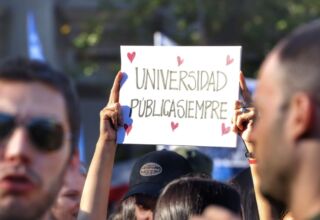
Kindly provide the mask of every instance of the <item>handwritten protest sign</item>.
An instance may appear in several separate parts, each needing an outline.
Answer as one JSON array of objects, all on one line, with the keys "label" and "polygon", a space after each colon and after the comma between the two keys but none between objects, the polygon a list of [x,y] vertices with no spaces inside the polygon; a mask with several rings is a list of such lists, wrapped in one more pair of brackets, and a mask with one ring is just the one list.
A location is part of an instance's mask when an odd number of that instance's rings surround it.
[{"label": "handwritten protest sign", "polygon": [[144,144],[186,145],[203,146],[213,146],[236,147],[236,136],[231,130],[231,118],[233,113],[234,101],[238,99],[239,87],[239,79],[241,46],[211,47],[166,47],[144,46],[121,46],[121,70],[124,74],[120,91],[120,101],[124,125],[118,130],[117,143]]}]

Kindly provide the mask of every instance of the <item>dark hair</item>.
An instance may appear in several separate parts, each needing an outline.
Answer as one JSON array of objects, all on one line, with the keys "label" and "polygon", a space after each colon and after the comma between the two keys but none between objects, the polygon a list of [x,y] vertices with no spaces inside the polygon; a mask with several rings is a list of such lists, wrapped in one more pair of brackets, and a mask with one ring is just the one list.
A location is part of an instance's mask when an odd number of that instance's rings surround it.
[{"label": "dark hair", "polygon": [[173,181],[167,185],[158,199],[155,214],[155,219],[160,220],[188,220],[192,216],[201,214],[207,206],[212,205],[220,206],[227,209],[233,213],[238,215],[241,213],[240,198],[236,190],[226,184],[212,180],[195,177],[183,177]]},{"label": "dark hair", "polygon": [[[242,209],[242,219],[245,220],[250,220],[254,219],[259,220],[259,215],[257,205],[254,188],[251,171],[250,168],[246,168],[235,176],[235,177],[230,180],[230,184],[239,192],[241,201]],[[288,212],[288,211],[282,204],[278,203],[270,203],[270,200],[269,202],[271,206],[271,213],[274,219],[283,219],[284,217]]]},{"label": "dark hair", "polygon": [[241,201],[242,211],[242,219],[245,220],[250,220],[254,219],[258,220],[259,216],[256,199],[254,189],[252,177],[250,168],[246,168],[235,176],[235,177],[230,180],[230,184],[239,192]]},{"label": "dark hair", "polygon": [[320,90],[319,81],[320,83],[320,65],[319,61],[320,47],[320,20],[316,20],[312,22],[302,26],[294,31],[283,40],[279,43],[275,50],[278,52],[281,68],[285,74],[282,75],[283,79],[282,78],[285,95],[289,96],[296,91],[305,91],[315,96],[319,94]]},{"label": "dark hair", "polygon": [[157,198],[142,194],[136,194],[126,198],[121,202],[119,206],[115,211],[108,219],[111,220],[134,220],[136,219],[135,214],[135,205],[141,205],[144,209],[148,209],[154,212],[157,199]]},{"label": "dark hair", "polygon": [[122,201],[121,202],[117,209],[112,213],[108,219],[111,220],[127,220],[125,219],[131,220],[135,220],[135,205],[136,201],[135,196],[131,196]]},{"label": "dark hair", "polygon": [[72,149],[76,149],[78,143],[80,127],[80,115],[78,99],[73,84],[68,76],[55,70],[45,63],[40,61],[21,58],[7,60],[0,64],[0,80],[16,81],[27,82],[39,82],[47,85],[51,87],[60,92],[64,99],[65,100],[66,108],[69,124],[71,131],[71,143]]}]

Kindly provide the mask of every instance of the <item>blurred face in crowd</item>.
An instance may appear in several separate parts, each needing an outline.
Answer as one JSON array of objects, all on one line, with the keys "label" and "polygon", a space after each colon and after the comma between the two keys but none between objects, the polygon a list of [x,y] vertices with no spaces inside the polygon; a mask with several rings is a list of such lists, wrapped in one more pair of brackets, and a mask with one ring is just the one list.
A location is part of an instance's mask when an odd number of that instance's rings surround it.
[{"label": "blurred face in crowd", "polygon": [[52,204],[61,187],[66,168],[68,164],[71,150],[70,144],[70,140],[68,139],[69,127],[64,99],[62,95],[54,89],[42,83],[36,82],[20,82],[16,81],[0,80],[0,219],[40,219]]},{"label": "blurred face in crowd", "polygon": [[135,216],[137,220],[153,220],[153,210],[155,209],[156,203],[156,198],[142,195],[138,195],[136,196],[135,211]]},{"label": "blurred face in crowd", "polygon": [[85,180],[85,175],[80,172],[80,168],[81,164],[80,163],[78,154],[73,154],[71,163],[67,169],[65,178],[64,183],[54,204],[51,210],[51,214],[53,215],[55,220],[73,220],[77,219],[78,212],[79,210],[80,200]]},{"label": "blurred face in crowd", "polygon": [[293,169],[293,156],[289,146],[292,146],[292,141],[287,133],[291,130],[288,128],[287,117],[289,109],[289,98],[285,97],[283,92],[284,88],[283,71],[279,62],[277,51],[274,51],[268,56],[259,73],[259,79],[254,101],[258,112],[258,116],[252,135],[253,140],[255,141],[256,147],[255,152],[258,163],[257,167],[261,180],[261,191],[267,198],[271,198],[279,202],[283,202],[289,189],[288,185],[290,176]]},{"label": "blurred face in crowd", "polygon": [[135,216],[137,220],[153,220],[153,211],[151,209],[147,209],[139,205],[136,205],[135,208]]}]

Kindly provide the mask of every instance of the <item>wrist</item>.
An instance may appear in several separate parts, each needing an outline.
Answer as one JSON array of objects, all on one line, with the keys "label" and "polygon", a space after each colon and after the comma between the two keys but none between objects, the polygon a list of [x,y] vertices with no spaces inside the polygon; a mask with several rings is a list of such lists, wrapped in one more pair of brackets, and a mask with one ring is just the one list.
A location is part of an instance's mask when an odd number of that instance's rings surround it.
[{"label": "wrist", "polygon": [[117,144],[116,145],[116,140],[112,138],[113,139],[104,136],[100,136],[96,144],[97,146],[95,147],[99,147],[107,150],[114,149]]},{"label": "wrist", "polygon": [[248,161],[250,165],[254,165],[258,163],[257,162],[256,159],[250,159],[249,157]]},{"label": "wrist", "polygon": [[254,142],[246,140],[244,140],[244,141],[247,151],[252,152],[255,147]]},{"label": "wrist", "polygon": [[250,165],[256,164],[257,163],[254,153],[252,152],[247,151],[245,154],[246,158],[247,158]]},{"label": "wrist", "polygon": [[100,132],[98,139],[99,142],[106,142],[104,143],[111,142],[109,143],[113,142],[116,142],[117,135],[116,134],[112,134],[111,132],[111,134],[108,132]]}]

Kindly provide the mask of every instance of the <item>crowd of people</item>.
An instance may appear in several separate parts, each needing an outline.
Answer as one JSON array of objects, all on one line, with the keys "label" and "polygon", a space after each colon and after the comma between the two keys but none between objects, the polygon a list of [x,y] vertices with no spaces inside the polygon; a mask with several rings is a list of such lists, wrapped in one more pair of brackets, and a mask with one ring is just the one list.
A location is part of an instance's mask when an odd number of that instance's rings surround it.
[{"label": "crowd of people", "polygon": [[233,129],[245,143],[247,149],[245,153],[250,167],[236,176],[228,184],[213,180],[210,175],[212,164],[203,158],[207,167],[198,166],[198,161],[190,159],[191,153],[183,154],[165,150],[148,153],[137,160],[131,172],[129,189],[118,206],[112,213],[108,213],[108,202],[112,170],[117,147],[116,140],[116,131],[122,124],[119,95],[122,72],[117,73],[107,104],[100,112],[100,133],[92,160],[87,172],[83,174],[77,149],[80,123],[79,105],[73,84],[66,75],[55,70],[48,65],[39,61],[17,58],[3,62],[0,66],[0,220],[66,220],[70,219],[87,220],[128,220],[132,219],[143,220],[240,220],[262,220],[277,219],[316,220],[320,219],[320,175],[317,171],[320,164],[320,58],[320,19],[298,28],[277,44],[264,61],[259,71],[257,88],[253,98],[249,93],[242,72],[239,78],[243,99],[235,102],[232,121]]}]

